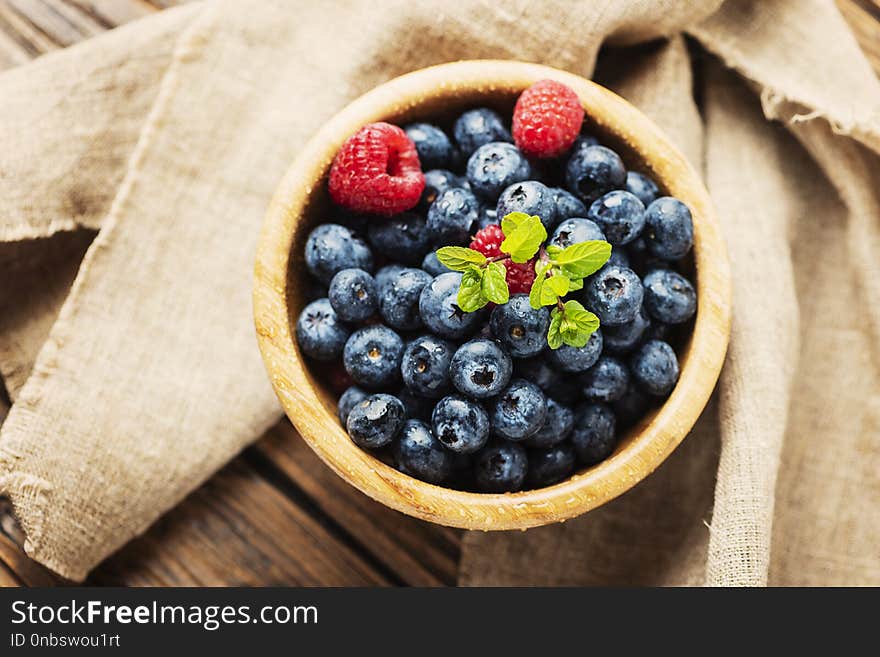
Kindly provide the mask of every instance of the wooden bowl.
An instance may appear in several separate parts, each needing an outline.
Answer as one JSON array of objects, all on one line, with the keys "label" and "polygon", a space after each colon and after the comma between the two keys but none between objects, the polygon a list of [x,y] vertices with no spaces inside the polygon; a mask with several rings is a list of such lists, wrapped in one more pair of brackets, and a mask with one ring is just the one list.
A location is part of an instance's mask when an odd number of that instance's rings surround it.
[{"label": "wooden bowl", "polygon": [[[467,529],[493,530],[522,529],[564,520],[586,512],[625,492],[657,468],[689,432],[706,404],[719,376],[729,339],[731,294],[728,257],[708,195],[697,173],[654,123],[623,99],[595,83],[569,73],[539,65],[509,61],[478,60],[446,64],[420,70],[389,81],[352,102],[329,121],[307,143],[277,189],[267,213],[258,246],[255,270],[254,311],[259,344],[273,387],[291,421],[318,456],[346,481],[381,503],[418,518]],[[622,437],[612,457],[553,486],[518,493],[478,494],[432,485],[404,475],[353,444],[337,419],[336,400],[308,370],[292,333],[298,315],[304,304],[304,243],[311,228],[329,217],[326,177],[334,155],[345,140],[364,125],[378,120],[401,124],[417,120],[446,122],[470,106],[490,106],[509,114],[519,93],[536,81],[550,77],[575,89],[586,111],[590,131],[619,152],[628,166],[652,175],[663,192],[683,200],[693,212],[695,239],[693,254],[698,303],[693,333],[678,350],[682,370],[679,382],[665,403]]]}]

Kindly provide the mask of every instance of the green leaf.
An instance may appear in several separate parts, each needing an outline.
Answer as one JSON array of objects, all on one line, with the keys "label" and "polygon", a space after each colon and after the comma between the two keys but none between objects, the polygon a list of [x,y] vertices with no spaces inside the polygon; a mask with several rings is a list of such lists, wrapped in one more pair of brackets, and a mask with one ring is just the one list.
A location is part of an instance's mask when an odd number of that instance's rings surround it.
[{"label": "green leaf", "polygon": [[601,240],[594,240],[573,244],[554,257],[554,261],[572,278],[583,278],[596,272],[607,262],[611,254],[611,246],[608,242]]},{"label": "green leaf", "polygon": [[547,338],[549,347],[555,350],[562,346],[563,342],[562,334],[560,329],[560,325],[562,320],[563,314],[558,308],[554,308],[551,312],[550,321]]},{"label": "green leaf", "polygon": [[583,288],[583,279],[577,278],[573,278],[575,279],[570,279],[569,286],[569,292],[577,291]]},{"label": "green leaf", "polygon": [[529,299],[531,307],[536,310],[540,308],[544,305],[541,301],[542,288],[546,278],[546,274],[551,266],[549,263],[545,263],[539,262],[536,268],[536,277],[530,290]]},{"label": "green leaf", "polygon": [[582,347],[586,345],[590,337],[599,327],[600,323],[597,316],[583,307],[578,301],[570,300],[565,303],[563,316],[560,320],[559,332],[564,343],[574,347]]},{"label": "green leaf", "polygon": [[577,301],[571,300],[565,303],[562,311],[557,307],[551,311],[551,319],[548,331],[548,344],[553,349],[558,349],[563,343],[578,348],[585,346],[593,332],[599,328],[599,319],[591,312],[587,310]]},{"label": "green leaf", "polygon": [[473,312],[481,308],[487,304],[489,300],[485,297],[482,291],[482,283],[484,270],[472,265],[463,274],[457,297],[458,306],[465,312]]},{"label": "green leaf", "polygon": [[506,237],[512,234],[521,224],[529,219],[531,215],[521,212],[512,212],[503,217],[501,223],[502,231],[505,236]]},{"label": "green leaf", "polygon": [[488,265],[483,274],[481,287],[483,296],[493,303],[500,304],[508,303],[509,297],[509,290],[506,281],[506,268],[499,262],[493,262]]},{"label": "green leaf", "polygon": [[487,259],[484,255],[475,250],[463,247],[453,246],[439,248],[436,253],[439,261],[444,265],[450,269],[463,272],[473,265],[481,266],[486,263]]},{"label": "green leaf", "polygon": [[559,297],[563,296],[567,294],[570,288],[570,282],[567,276],[556,273],[554,275],[547,279],[547,286],[551,288]]},{"label": "green leaf", "polygon": [[540,295],[540,301],[542,306],[556,304],[560,296],[559,290],[565,287],[565,291],[567,292],[567,284],[560,280],[558,276],[553,275],[546,278],[542,287]]},{"label": "green leaf", "polygon": [[524,219],[518,216],[524,213],[510,213],[504,219],[508,225],[513,227],[512,232],[505,231],[505,239],[500,246],[501,251],[508,254],[514,263],[525,263],[535,255],[543,242],[547,239],[547,232],[538,216],[528,216]]},{"label": "green leaf", "polygon": [[549,257],[552,259],[556,258],[564,249],[556,245],[548,245],[545,249]]}]

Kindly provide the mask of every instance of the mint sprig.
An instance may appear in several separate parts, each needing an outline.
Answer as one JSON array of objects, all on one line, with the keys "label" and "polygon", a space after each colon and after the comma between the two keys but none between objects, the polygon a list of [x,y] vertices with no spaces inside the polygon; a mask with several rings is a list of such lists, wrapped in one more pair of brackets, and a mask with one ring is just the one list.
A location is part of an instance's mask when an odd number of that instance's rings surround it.
[{"label": "mint sprig", "polygon": [[505,238],[499,247],[502,255],[490,258],[473,249],[454,246],[438,248],[437,255],[440,262],[450,269],[462,272],[462,279],[457,297],[458,306],[465,312],[475,312],[489,303],[504,304],[509,300],[505,262],[526,263],[537,256],[535,267],[536,277],[529,294],[530,305],[536,309],[546,306],[555,306],[551,311],[547,338],[550,348],[557,349],[564,344],[576,347],[584,347],[594,331],[599,328],[599,318],[575,300],[562,301],[566,295],[583,288],[583,279],[599,270],[611,256],[611,244],[601,240],[581,242],[564,248],[553,245],[541,248],[548,235],[539,217],[515,211],[502,218],[501,227]]}]

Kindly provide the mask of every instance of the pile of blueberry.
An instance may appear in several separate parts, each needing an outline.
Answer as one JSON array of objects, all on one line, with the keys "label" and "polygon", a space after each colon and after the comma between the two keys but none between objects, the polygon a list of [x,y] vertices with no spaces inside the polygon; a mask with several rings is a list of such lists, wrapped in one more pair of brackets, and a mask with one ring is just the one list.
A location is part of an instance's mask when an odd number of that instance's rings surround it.
[{"label": "pile of blueberry", "polygon": [[[314,371],[341,391],[337,414],[353,441],[403,472],[427,482],[482,492],[503,492],[547,486],[571,476],[578,464],[589,466],[606,459],[615,449],[619,434],[670,394],[679,376],[675,334],[687,331],[696,309],[696,293],[679,264],[693,246],[691,212],[679,199],[661,196],[656,184],[642,173],[626,170],[618,154],[581,132],[583,120],[554,82],[537,104],[515,110],[512,132],[499,113],[483,107],[462,113],[448,131],[420,122],[401,129],[384,123],[367,126],[344,146],[330,173],[330,195],[339,206],[334,221],[317,226],[308,237],[303,257],[316,287],[296,324],[296,338]],[[549,308],[530,305],[529,289],[535,278],[535,261],[507,266],[508,302],[465,313],[458,302],[463,273],[447,269],[436,256],[439,246],[467,246],[491,256],[502,238],[500,221],[514,211],[539,217],[548,237],[540,249],[603,239],[612,245],[610,260],[569,295],[597,316],[601,325],[582,346],[548,347]]]}]

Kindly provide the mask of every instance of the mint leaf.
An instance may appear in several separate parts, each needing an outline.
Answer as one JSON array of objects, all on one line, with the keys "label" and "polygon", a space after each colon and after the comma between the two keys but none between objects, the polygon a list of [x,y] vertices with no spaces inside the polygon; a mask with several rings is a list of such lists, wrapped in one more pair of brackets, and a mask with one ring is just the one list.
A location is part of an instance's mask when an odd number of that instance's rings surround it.
[{"label": "mint leaf", "polygon": [[582,289],[584,284],[583,279],[577,278],[573,278],[575,279],[570,279],[569,284],[569,292],[576,291]]},{"label": "mint leaf", "polygon": [[[508,254],[514,263],[525,263],[535,255],[543,242],[547,239],[547,232],[538,216],[528,216],[524,219],[520,217],[524,213],[510,213],[504,218],[502,228],[505,234],[505,239],[500,246],[501,251]],[[505,221],[512,228],[511,232],[507,232],[503,227]]]},{"label": "mint leaf", "polygon": [[554,275],[546,278],[542,287],[540,294],[540,302],[542,306],[556,304],[560,296],[558,290],[564,286],[567,293],[567,286],[564,282],[560,283],[559,277]]},{"label": "mint leaf", "polygon": [[597,316],[583,307],[578,301],[570,300],[564,304],[564,316],[560,322],[560,332],[564,343],[574,347],[582,347],[586,345],[590,337],[599,327],[600,323]]},{"label": "mint leaf", "polygon": [[501,263],[492,261],[484,271],[482,278],[481,288],[483,296],[490,301],[497,304],[505,304],[509,299],[509,290],[506,281],[506,269]]},{"label": "mint leaf", "polygon": [[577,301],[571,300],[565,303],[561,311],[558,306],[551,311],[551,319],[548,331],[548,344],[553,349],[558,349],[563,343],[577,348],[585,346],[593,332],[599,328],[599,320],[592,312],[588,311]]},{"label": "mint leaf", "polygon": [[561,297],[568,293],[570,287],[570,281],[566,276],[556,273],[546,280],[547,286],[551,288],[556,295]]},{"label": "mint leaf", "polygon": [[470,266],[463,274],[457,297],[458,306],[465,312],[473,312],[481,308],[487,304],[489,300],[485,297],[482,291],[482,281],[485,270],[479,268],[475,266]]},{"label": "mint leaf", "polygon": [[594,240],[573,244],[554,256],[554,260],[571,278],[583,278],[596,272],[607,262],[611,254],[611,246],[608,242],[601,240]]},{"label": "mint leaf", "polygon": [[467,271],[470,266],[475,265],[479,266],[485,264],[487,260],[484,255],[475,250],[463,247],[453,246],[439,248],[436,253],[439,261],[444,265],[450,269],[463,272]]},{"label": "mint leaf", "polygon": [[563,342],[562,334],[560,328],[563,314],[558,308],[554,308],[551,312],[550,323],[548,329],[548,333],[547,338],[550,348],[555,350],[562,346]]},{"label": "mint leaf", "polygon": [[530,218],[530,215],[522,212],[512,212],[503,217],[501,223],[502,231],[505,236],[508,236],[514,232],[522,223]]},{"label": "mint leaf", "polygon": [[552,259],[556,258],[564,249],[556,245],[550,245],[544,248],[548,256]]},{"label": "mint leaf", "polygon": [[536,268],[536,277],[530,290],[529,299],[531,307],[536,310],[540,308],[544,305],[541,301],[541,297],[543,285],[546,279],[546,274],[551,266],[549,263],[542,263],[540,261]]}]

